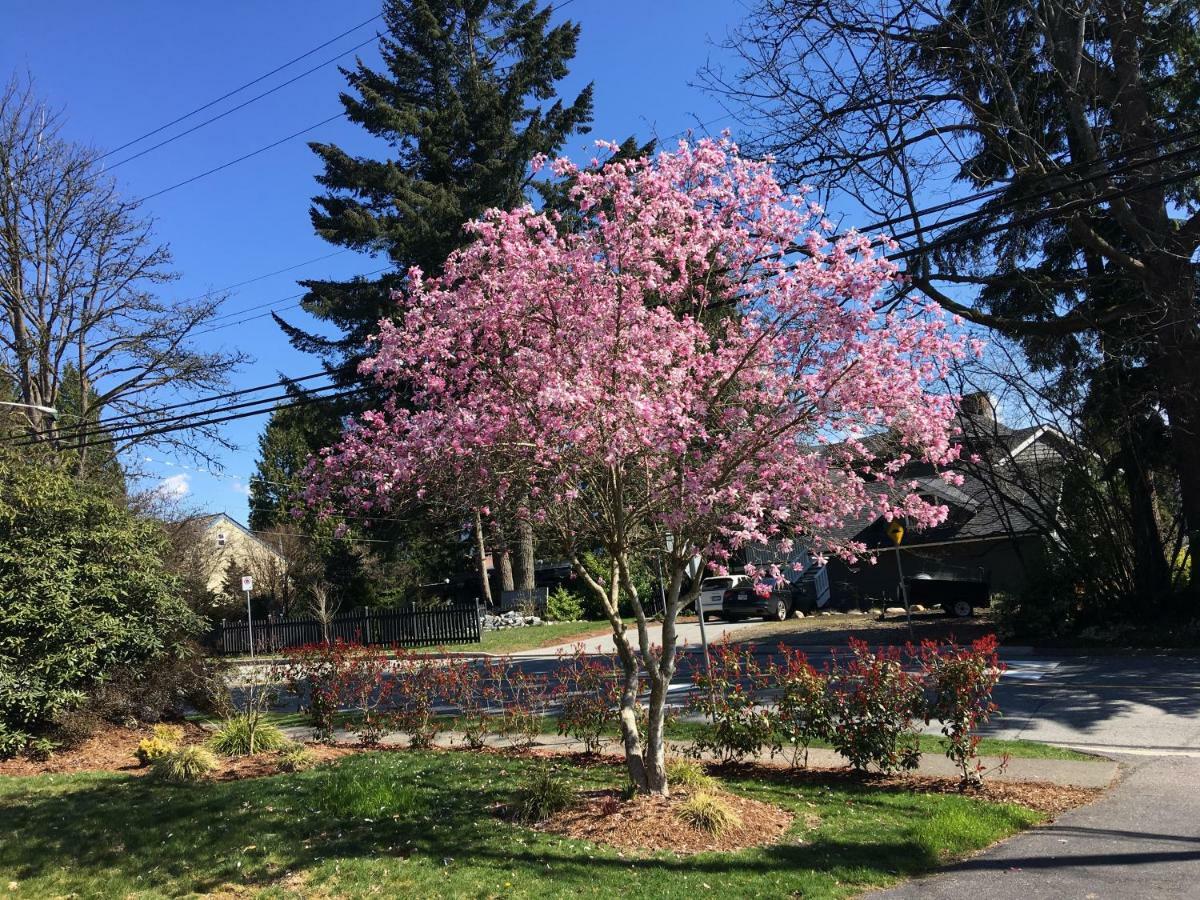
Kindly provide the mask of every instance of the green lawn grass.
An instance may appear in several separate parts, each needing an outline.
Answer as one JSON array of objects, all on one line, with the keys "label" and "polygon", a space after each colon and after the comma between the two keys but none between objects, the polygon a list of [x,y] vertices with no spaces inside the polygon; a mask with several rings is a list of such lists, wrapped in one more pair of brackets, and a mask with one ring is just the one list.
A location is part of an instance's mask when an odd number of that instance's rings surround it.
[{"label": "green lawn grass", "polygon": [[502,654],[551,646],[595,636],[602,636],[611,632],[609,622],[597,621],[547,623],[539,626],[506,629],[483,632],[481,642],[452,645],[440,647],[416,648],[414,652],[438,652],[443,650],[454,652],[476,652]]},{"label": "green lawn grass", "polygon": [[[730,789],[795,811],[797,820],[780,845],[728,854],[638,856],[511,825],[492,814],[543,761],[464,753],[393,752],[355,755],[305,773],[232,782],[169,786],[143,778],[105,774],[0,779],[0,882],[17,897],[156,897],[214,893],[268,897],[333,896],[542,898],[567,896],[692,898],[699,892],[728,897],[768,896],[843,897],[924,873],[1042,820],[1042,815],[1018,806],[990,804],[966,797],[889,791],[844,780],[826,783],[726,779]],[[621,769],[605,766],[579,768],[563,761],[558,768],[578,789],[621,785]]]}]

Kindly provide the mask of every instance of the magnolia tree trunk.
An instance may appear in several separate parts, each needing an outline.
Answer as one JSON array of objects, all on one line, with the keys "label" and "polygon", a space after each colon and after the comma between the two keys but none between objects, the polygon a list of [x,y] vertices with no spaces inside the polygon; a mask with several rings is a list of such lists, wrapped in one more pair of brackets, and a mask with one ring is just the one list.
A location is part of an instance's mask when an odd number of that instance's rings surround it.
[{"label": "magnolia tree trunk", "polygon": [[[639,791],[667,796],[669,791],[665,768],[666,758],[665,721],[669,687],[676,671],[676,619],[680,608],[693,598],[680,596],[687,560],[673,559],[662,632],[662,644],[656,653],[650,639],[650,623],[630,575],[628,553],[611,554],[607,583],[602,584],[591,576],[578,557],[571,557],[574,571],[601,600],[613,629],[614,641],[622,669],[623,680],[619,714],[622,741],[630,780]],[[627,626],[619,614],[621,599],[627,599],[636,619],[636,639],[632,641]],[[649,684],[644,736],[639,726],[640,695],[643,677]]]},{"label": "magnolia tree trunk", "polygon": [[487,566],[485,538],[481,515],[477,510],[474,515],[474,533],[475,551],[477,558],[478,572],[483,601],[488,608],[492,608],[492,598]]},{"label": "magnolia tree trunk", "polygon": [[517,590],[533,590],[535,586],[535,557],[533,528],[531,523],[526,519],[517,519],[517,540],[514,554],[516,563],[515,580]]}]

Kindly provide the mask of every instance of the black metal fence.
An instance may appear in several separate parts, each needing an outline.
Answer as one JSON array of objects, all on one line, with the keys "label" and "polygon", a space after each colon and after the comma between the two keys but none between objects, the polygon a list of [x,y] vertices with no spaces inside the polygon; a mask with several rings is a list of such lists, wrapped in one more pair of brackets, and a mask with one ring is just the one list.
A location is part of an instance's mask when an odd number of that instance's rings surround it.
[{"label": "black metal fence", "polygon": [[[471,604],[426,608],[360,609],[334,616],[325,627],[317,618],[290,618],[271,616],[253,621],[253,646],[256,654],[277,652],[292,647],[335,640],[358,641],[364,644],[406,647],[430,646],[478,642],[482,639],[478,608]],[[247,621],[226,620],[214,627],[206,642],[212,652],[221,655],[249,654],[251,626]]]}]

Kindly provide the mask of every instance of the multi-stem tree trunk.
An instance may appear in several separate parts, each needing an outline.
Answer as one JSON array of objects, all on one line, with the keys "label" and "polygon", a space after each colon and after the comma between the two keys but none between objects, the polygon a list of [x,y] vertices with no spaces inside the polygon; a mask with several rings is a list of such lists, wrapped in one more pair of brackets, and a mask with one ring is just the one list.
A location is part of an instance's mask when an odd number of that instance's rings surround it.
[{"label": "multi-stem tree trunk", "polygon": [[[649,620],[630,577],[628,553],[611,553],[607,584],[603,585],[591,576],[578,557],[572,557],[574,571],[601,600],[613,629],[614,642],[622,669],[623,680],[619,714],[621,734],[630,781],[639,791],[667,796],[670,791],[665,769],[666,755],[665,722],[669,687],[676,671],[676,620],[679,610],[691,597],[680,599],[685,560],[673,559],[660,648],[651,645]],[[636,621],[636,644],[630,640],[628,628],[619,612],[622,599],[627,600]],[[645,714],[645,735],[640,728],[640,694],[643,678],[649,685]]]}]

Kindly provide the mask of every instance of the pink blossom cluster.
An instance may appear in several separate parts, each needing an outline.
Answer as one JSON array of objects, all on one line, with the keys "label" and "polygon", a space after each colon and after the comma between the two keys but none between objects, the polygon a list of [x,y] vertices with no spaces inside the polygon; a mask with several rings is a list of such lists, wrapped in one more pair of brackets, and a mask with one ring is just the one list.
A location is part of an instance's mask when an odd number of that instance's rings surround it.
[{"label": "pink blossom cluster", "polygon": [[767,164],[743,158],[729,140],[703,140],[651,158],[617,160],[583,170],[564,158],[551,163],[558,176],[569,181],[578,219],[526,208],[490,211],[467,226],[475,239],[450,257],[438,279],[411,269],[395,322],[384,320],[364,372],[392,392],[389,399],[349,424],[340,442],[311,461],[307,501],[318,508],[347,507],[383,516],[416,498],[462,510],[506,508],[543,523],[571,546],[602,546],[615,550],[670,546],[674,554],[699,552],[719,571],[731,552],[746,543],[801,540],[852,558],[863,549],[832,537],[845,521],[874,513],[925,527],[943,520],[946,508],[924,501],[898,473],[913,460],[943,471],[959,452],[952,439],[957,398],[935,389],[952,359],[965,355],[968,347],[935,305],[912,296],[886,299],[882,289],[897,278],[896,267],[882,256],[889,242],[854,233],[831,240],[819,207],[781,189]]}]

